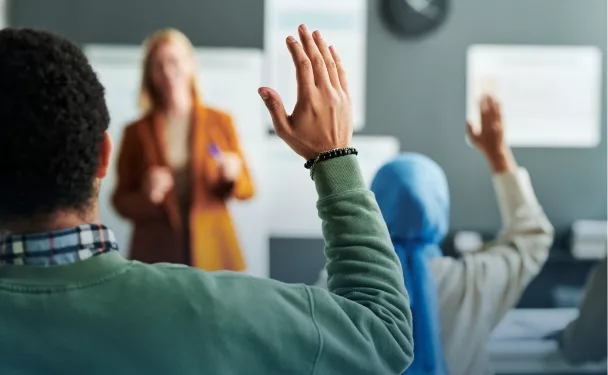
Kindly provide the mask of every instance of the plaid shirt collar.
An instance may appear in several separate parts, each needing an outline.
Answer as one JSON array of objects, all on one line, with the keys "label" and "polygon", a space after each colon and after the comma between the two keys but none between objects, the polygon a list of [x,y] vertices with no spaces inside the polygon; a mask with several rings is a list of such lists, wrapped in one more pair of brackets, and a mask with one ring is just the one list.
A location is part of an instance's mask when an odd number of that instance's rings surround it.
[{"label": "plaid shirt collar", "polygon": [[0,236],[0,265],[10,264],[15,265],[41,266],[45,267],[70,264],[118,249],[114,233],[106,227],[101,225],[90,224],[64,230],[40,234]]}]

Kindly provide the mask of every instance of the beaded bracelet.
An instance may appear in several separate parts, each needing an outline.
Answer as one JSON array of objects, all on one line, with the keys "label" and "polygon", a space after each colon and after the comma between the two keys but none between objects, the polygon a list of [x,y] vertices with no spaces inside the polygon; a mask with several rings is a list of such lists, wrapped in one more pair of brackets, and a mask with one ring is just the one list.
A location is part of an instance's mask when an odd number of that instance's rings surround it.
[{"label": "beaded bracelet", "polygon": [[358,155],[358,151],[354,148],[351,147],[347,148],[341,148],[329,150],[321,153],[314,159],[311,159],[306,162],[304,166],[305,168],[310,170],[310,176],[314,181],[313,172],[314,166],[318,163],[342,156],[353,155]]}]

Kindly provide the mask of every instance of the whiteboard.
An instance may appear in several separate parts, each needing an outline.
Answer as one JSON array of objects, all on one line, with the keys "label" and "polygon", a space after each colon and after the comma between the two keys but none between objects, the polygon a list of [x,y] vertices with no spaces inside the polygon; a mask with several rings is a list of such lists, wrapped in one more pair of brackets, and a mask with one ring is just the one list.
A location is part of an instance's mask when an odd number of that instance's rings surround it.
[{"label": "whiteboard", "polygon": [[475,126],[479,126],[479,100],[483,94],[491,94],[501,102],[506,138],[510,145],[524,147],[596,147],[601,141],[601,114],[602,54],[598,48],[591,46],[532,46],[504,45],[473,45],[468,49],[467,64],[467,114]]},{"label": "whiteboard", "polygon": [[[247,273],[258,277],[267,277],[269,273],[268,245],[269,247],[267,222],[258,218],[265,217],[264,190],[259,187],[264,177],[264,153],[267,136],[264,108],[256,90],[261,86],[263,57],[260,50],[248,49],[200,48],[196,50],[199,77],[204,101],[207,105],[226,111],[232,115],[257,189],[255,198],[246,202],[230,202],[229,206],[248,267]],[[110,133],[118,148],[125,125],[139,117],[138,100],[139,87],[141,76],[141,64],[142,50],[138,46],[87,45],[85,51],[100,80],[106,89],[106,99],[111,117]],[[131,233],[131,224],[120,218],[111,205],[111,196],[114,190],[116,179],[115,171],[103,181],[100,193],[100,214],[103,223],[113,229],[123,253],[128,250]],[[112,161],[113,166],[118,153],[116,149]]]},{"label": "whiteboard", "polygon": [[287,111],[290,112],[295,107],[297,90],[294,65],[285,43],[287,36],[291,35],[297,37],[298,26],[303,23],[307,25],[311,32],[316,29],[320,30],[327,41],[335,46],[343,61],[347,72],[350,91],[354,110],[353,116],[355,131],[363,128],[365,124],[365,110],[367,43],[367,0],[308,0],[304,1],[284,0],[265,0],[265,45],[267,68],[265,72],[268,85],[274,89],[282,96]]},{"label": "whiteboard", "polygon": [[[314,183],[311,179],[308,171],[303,166],[305,161],[295,153],[278,137],[272,137],[268,143],[268,173],[263,188],[269,193],[265,196],[270,198],[268,203],[269,211],[269,227],[272,237],[283,238],[322,238],[321,221],[318,216],[316,205],[318,198]],[[382,165],[398,155],[400,148],[400,142],[395,137],[354,136],[352,144],[359,152],[358,160],[366,183],[369,188],[376,172]]]}]

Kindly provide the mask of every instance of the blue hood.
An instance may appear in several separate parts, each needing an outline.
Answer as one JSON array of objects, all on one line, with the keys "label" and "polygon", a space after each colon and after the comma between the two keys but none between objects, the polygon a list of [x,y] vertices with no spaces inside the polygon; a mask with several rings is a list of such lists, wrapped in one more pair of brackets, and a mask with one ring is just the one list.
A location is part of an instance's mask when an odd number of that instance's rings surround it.
[{"label": "blue hood", "polygon": [[406,153],[399,156],[382,167],[377,173],[372,183],[371,190],[375,193],[378,204],[388,227],[393,241],[406,244],[415,242],[423,244],[438,245],[445,237],[449,228],[449,191],[446,177],[441,167],[429,158],[423,155],[411,153]]},{"label": "blue hood", "polygon": [[444,172],[436,163],[426,156],[408,153],[399,156],[382,167],[377,173],[372,183],[371,189],[375,195],[384,219],[388,227],[393,244],[402,266],[405,285],[410,297],[410,307],[412,311],[414,336],[414,361],[404,374],[411,375],[444,375],[448,374],[443,351],[436,284],[430,268],[430,259],[443,255],[438,244],[446,237],[449,225],[449,190]]}]

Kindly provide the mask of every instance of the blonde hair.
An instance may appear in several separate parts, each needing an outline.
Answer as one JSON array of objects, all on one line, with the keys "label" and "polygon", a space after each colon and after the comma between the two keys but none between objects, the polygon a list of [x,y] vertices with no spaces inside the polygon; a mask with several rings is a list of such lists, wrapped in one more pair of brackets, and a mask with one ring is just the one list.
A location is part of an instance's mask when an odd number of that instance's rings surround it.
[{"label": "blonde hair", "polygon": [[[147,37],[143,44],[144,52],[144,57],[142,63],[142,74],[140,90],[139,104],[143,111],[147,112],[159,108],[162,104],[162,98],[156,93],[156,89],[152,80],[150,69],[150,62],[157,48],[161,45],[167,43],[176,43],[186,48],[190,53],[193,59],[195,54],[193,45],[187,37],[183,33],[175,29],[169,28],[158,31]],[[191,81],[192,97],[194,102],[197,103],[201,100],[200,90],[198,86],[197,79],[196,70],[192,73]]]}]

